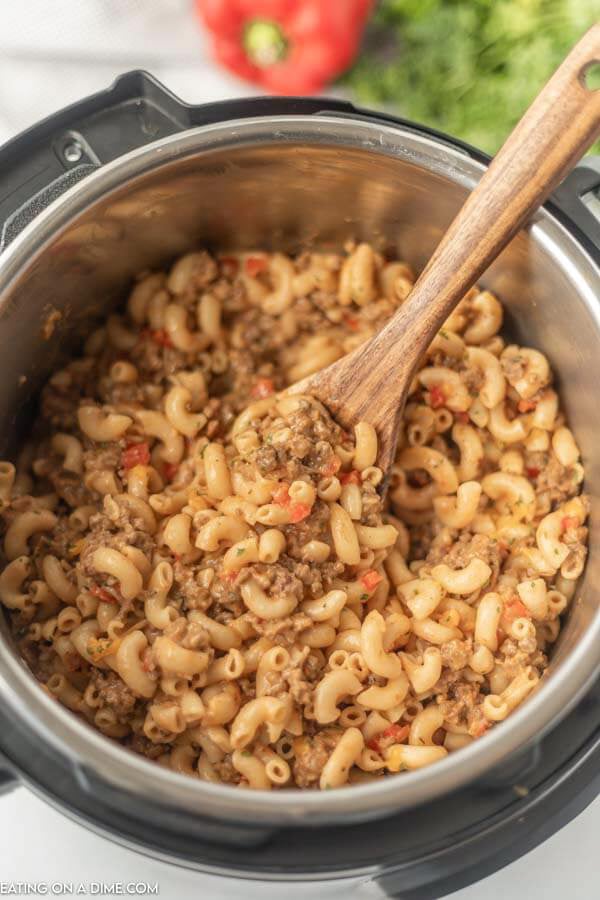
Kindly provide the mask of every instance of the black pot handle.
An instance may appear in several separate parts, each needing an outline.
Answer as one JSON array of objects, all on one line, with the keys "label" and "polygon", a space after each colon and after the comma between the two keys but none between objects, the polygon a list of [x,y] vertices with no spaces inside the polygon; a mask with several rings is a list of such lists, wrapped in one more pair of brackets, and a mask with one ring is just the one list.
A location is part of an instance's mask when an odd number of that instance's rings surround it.
[{"label": "black pot handle", "polygon": [[132,71],[119,77],[110,88],[80,101],[49,117],[16,137],[0,148],[0,252],[40,212],[67,189],[105,163],[109,162],[136,148],[192,127],[233,119],[265,115],[312,114],[327,112],[353,112],[352,104],[332,99],[256,97],[198,105],[186,105],[151,75],[142,71]]},{"label": "black pot handle", "polygon": [[16,788],[19,784],[19,781],[6,762],[4,758],[0,756],[0,797]]},{"label": "black pot handle", "polygon": [[562,762],[560,766],[539,785],[517,796],[513,790],[508,791],[513,797],[502,813],[479,823],[465,845],[466,835],[459,832],[449,836],[447,844],[432,851],[428,858],[429,870],[427,881],[423,882],[422,860],[390,868],[376,881],[385,896],[399,900],[433,900],[457,891],[490,875],[536,847],[577,816],[597,797],[600,790],[600,728],[585,746]]},{"label": "black pot handle", "polygon": [[584,158],[564,180],[554,193],[551,199],[560,212],[566,216],[579,232],[578,237],[596,257],[600,251],[600,156],[592,156]]}]

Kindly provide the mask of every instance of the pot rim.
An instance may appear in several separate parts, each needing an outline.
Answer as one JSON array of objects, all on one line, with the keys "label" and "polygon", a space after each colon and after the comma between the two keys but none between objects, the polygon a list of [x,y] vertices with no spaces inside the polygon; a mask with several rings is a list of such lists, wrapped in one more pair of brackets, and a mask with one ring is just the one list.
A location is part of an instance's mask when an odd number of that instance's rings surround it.
[{"label": "pot rim", "polygon": [[[154,801],[188,813],[235,821],[245,817],[259,824],[320,824],[342,820],[348,823],[389,814],[431,800],[476,779],[556,724],[577,702],[597,672],[600,661],[600,611],[576,647],[531,697],[489,734],[432,766],[366,785],[353,785],[350,791],[314,792],[293,790],[244,792],[182,776],[127,750],[86,725],[44,693],[21,659],[0,646],[0,697],[29,730],[75,762],[83,789],[91,789],[87,772],[125,792],[146,794],[151,783]],[[98,169],[60,196],[19,234],[0,257],[0,297],[22,273],[79,216],[126,184],[131,185],[160,168],[203,153],[228,150],[260,144],[307,144],[366,151],[396,157],[471,190],[487,167],[450,143],[401,124],[322,114],[263,117],[236,120],[190,129],[136,149]],[[529,230],[542,247],[558,256],[600,333],[600,311],[594,297],[600,295],[600,269],[566,227],[545,207],[533,217]],[[0,300],[0,317],[7,301]]]}]

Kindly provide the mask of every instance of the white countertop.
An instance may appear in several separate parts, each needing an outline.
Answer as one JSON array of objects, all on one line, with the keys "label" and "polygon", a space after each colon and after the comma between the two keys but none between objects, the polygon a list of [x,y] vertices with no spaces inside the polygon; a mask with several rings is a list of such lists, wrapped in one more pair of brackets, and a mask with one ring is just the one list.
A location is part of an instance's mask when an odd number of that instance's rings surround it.
[{"label": "white countertop", "polygon": [[[191,12],[191,0],[3,0],[0,33],[0,143],[47,114],[90,93],[107,87],[118,74],[137,67],[149,70],[186,101],[199,102],[252,94],[252,89],[215,68],[207,57],[204,38]],[[257,885],[219,879],[175,868],[114,845],[66,819],[23,788],[0,799],[0,896],[7,892],[3,884],[26,881],[52,884],[139,881],[159,884],[161,897],[176,900],[203,898],[265,897],[265,889]],[[452,896],[458,900],[486,900],[492,898],[539,900],[574,900],[597,896],[599,871],[600,799],[582,815],[539,848],[493,876]],[[326,892],[302,885],[287,886],[280,891],[293,898],[349,894],[346,887],[334,886]]]}]

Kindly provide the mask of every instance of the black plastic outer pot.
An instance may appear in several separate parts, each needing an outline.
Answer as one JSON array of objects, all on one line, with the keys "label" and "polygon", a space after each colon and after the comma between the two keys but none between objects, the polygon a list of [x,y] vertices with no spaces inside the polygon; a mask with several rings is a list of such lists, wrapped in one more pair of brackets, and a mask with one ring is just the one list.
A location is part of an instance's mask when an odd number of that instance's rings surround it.
[{"label": "black plastic outer pot", "polygon": [[[0,794],[23,782],[59,809],[100,833],[152,855],[201,870],[267,881],[337,879],[372,882],[373,894],[411,898],[438,897],[486,876],[536,846],[585,808],[600,789],[600,681],[596,682],[557,728],[467,786],[402,814],[360,824],[315,826],[308,822],[277,830],[262,825],[252,828],[225,815],[222,821],[173,809],[169,816],[148,797],[132,800],[125,789],[117,790],[96,779],[92,770],[74,766],[50,744],[43,744],[27,722],[0,708]],[[112,88],[52,116],[0,149],[0,250],[57,197],[99,167],[140,146],[196,126],[249,117],[326,114],[400,125],[418,134],[426,134],[484,163],[487,158],[473,149],[434,132],[397,119],[364,111],[337,100],[253,99],[191,107],[183,104],[146,73],[134,72],[120,78]],[[600,166],[593,160],[580,166],[561,186],[549,208],[595,260],[600,262],[600,227],[594,214],[595,190],[600,184]]]}]

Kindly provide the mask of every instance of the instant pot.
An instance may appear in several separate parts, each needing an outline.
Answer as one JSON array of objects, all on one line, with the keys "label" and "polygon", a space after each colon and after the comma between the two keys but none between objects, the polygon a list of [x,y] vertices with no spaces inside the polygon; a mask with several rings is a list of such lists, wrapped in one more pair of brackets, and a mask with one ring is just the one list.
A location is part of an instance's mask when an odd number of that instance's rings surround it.
[{"label": "instant pot", "polygon": [[[600,456],[596,449],[600,427],[600,226],[595,212],[600,163],[592,158],[580,165],[481,279],[507,304],[507,328],[515,339],[543,348],[560,378],[559,388],[583,454],[592,502],[590,556],[584,576],[552,658],[549,677],[527,702],[488,735],[431,767],[373,783],[329,792],[241,791],[184,777],[127,751],[90,728],[42,692],[14,649],[4,620],[0,640],[0,791],[22,783],[68,815],[96,831],[139,851],[196,870],[262,880],[266,895],[282,896],[284,881],[342,881],[345,891],[403,898],[437,898],[489,874],[533,848],[580,812],[600,790],[600,614],[597,601],[600,582]],[[265,247],[293,252],[308,247],[339,249],[348,237],[369,240],[420,269],[487,164],[487,157],[453,139],[401,119],[362,110],[339,100],[259,98],[197,106],[185,105],[144,72],[123,75],[112,88],[59,112],[17,137],[0,150],[0,428],[2,456],[14,453],[32,420],[34,400],[42,383],[101,317],[123,298],[133,276],[142,269],[161,266],[198,244],[217,249]]]}]

